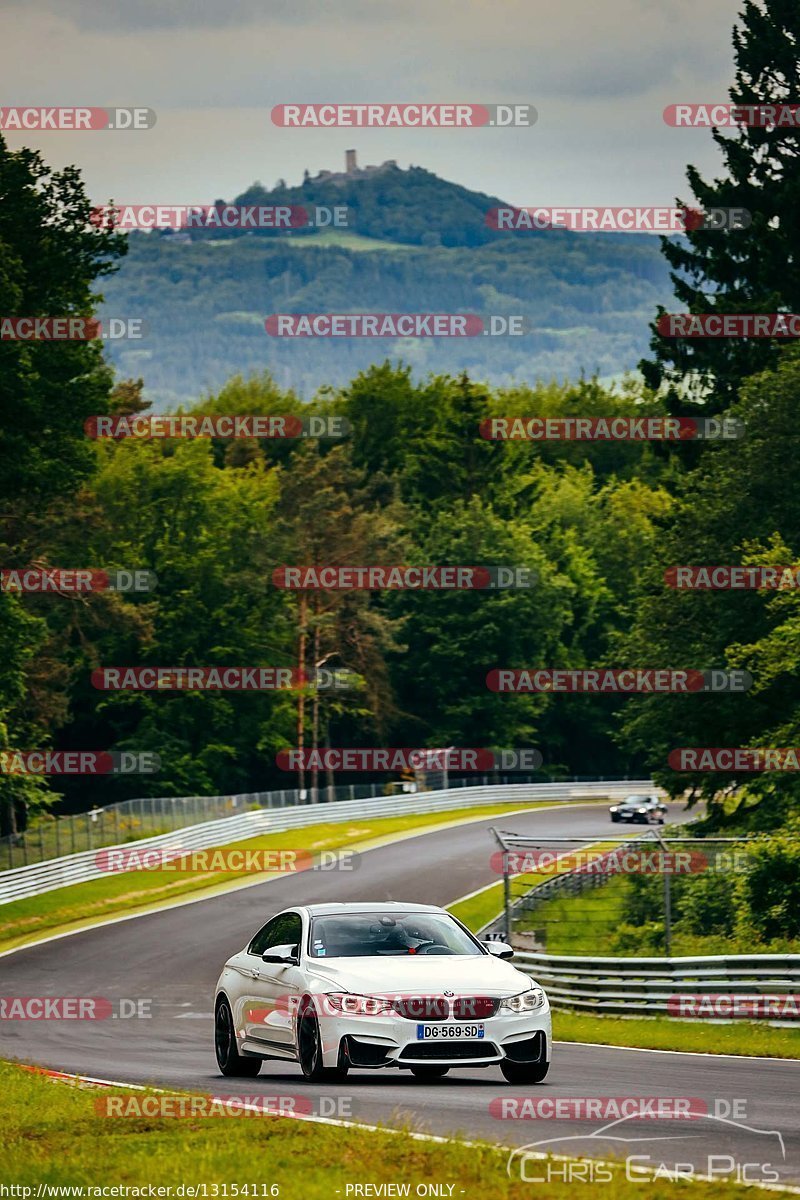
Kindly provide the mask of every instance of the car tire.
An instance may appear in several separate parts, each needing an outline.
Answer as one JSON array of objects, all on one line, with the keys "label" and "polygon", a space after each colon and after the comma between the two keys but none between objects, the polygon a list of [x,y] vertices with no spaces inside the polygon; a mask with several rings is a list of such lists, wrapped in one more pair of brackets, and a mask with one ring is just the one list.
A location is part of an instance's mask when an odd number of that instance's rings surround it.
[{"label": "car tire", "polygon": [[239,1054],[237,1047],[231,1011],[228,1001],[223,997],[218,1002],[215,1014],[215,1051],[217,1063],[221,1074],[228,1077],[254,1077],[258,1075],[263,1060],[259,1057],[247,1057]]},{"label": "car tire", "polygon": [[429,1081],[441,1078],[448,1074],[450,1068],[446,1066],[425,1064],[411,1067],[411,1072],[413,1076],[421,1081]]},{"label": "car tire", "polygon": [[619,823],[620,819],[618,815],[617,814],[613,814],[612,813],[611,818],[612,823]]},{"label": "car tire", "polygon": [[500,1065],[502,1073],[508,1083],[520,1085],[541,1083],[547,1075],[549,1070],[550,1062],[517,1063],[506,1059]]},{"label": "car tire", "polygon": [[340,1047],[338,1066],[334,1068],[325,1068],[323,1059],[321,1034],[317,1015],[311,1003],[306,1003],[299,1014],[297,1026],[297,1035],[298,1057],[303,1074],[309,1082],[314,1082],[343,1080],[347,1076],[348,1066],[344,1057],[344,1049]]}]

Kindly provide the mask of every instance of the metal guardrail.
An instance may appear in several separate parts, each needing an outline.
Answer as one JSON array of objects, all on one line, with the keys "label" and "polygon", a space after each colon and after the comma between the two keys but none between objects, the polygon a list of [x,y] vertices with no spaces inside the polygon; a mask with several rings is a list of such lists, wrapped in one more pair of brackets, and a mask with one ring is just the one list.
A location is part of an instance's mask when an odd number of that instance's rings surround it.
[{"label": "metal guardrail", "polygon": [[[315,824],[345,822],[353,818],[395,816],[476,807],[488,804],[610,798],[652,785],[648,780],[574,783],[521,784],[449,789],[415,794],[300,805],[283,808],[265,808],[195,825],[173,832],[103,848],[103,858],[109,850],[135,848],[140,853],[152,848],[165,848],[191,851],[229,844],[262,835]],[[98,861],[98,848],[0,872],[0,905],[60,888],[100,878],[109,874]]]},{"label": "metal guardrail", "polygon": [[[515,961],[526,968],[546,990],[552,1006],[599,1013],[633,1015],[660,1015],[681,1016],[679,997],[714,996],[721,993],[739,998],[771,996],[789,1000],[800,993],[800,955],[749,955],[661,958],[595,958],[572,956],[551,956],[541,952],[515,951]],[[748,1013],[746,1009],[730,1016],[746,1017]],[[695,1019],[698,1015],[686,1012],[685,1017]]]},{"label": "metal guardrail", "polygon": [[[138,798],[94,808],[86,812],[56,816],[40,813],[28,829],[0,837],[0,872],[46,860],[162,834],[189,826],[264,808],[281,808],[320,803],[339,803],[343,801],[388,796],[391,790],[383,783],[368,782],[336,785],[305,789],[291,788],[221,796],[156,797]],[[481,777],[473,775],[449,780],[448,788],[551,782],[539,774],[532,776],[492,773]],[[559,782],[578,784],[584,782],[579,776]],[[597,782],[602,776],[587,781]]]}]

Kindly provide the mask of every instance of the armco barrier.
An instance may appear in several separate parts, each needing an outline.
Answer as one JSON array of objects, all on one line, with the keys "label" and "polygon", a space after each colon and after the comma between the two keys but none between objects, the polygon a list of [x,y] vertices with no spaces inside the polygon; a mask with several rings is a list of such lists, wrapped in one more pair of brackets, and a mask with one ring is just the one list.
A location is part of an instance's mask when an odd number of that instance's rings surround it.
[{"label": "armco barrier", "polygon": [[514,963],[527,971],[544,987],[553,1006],[597,1013],[637,1015],[674,1015],[674,997],[721,994],[754,997],[767,995],[789,997],[800,993],[800,955],[746,955],[666,958],[597,958],[570,956],[552,956],[538,952],[515,951]]},{"label": "armco barrier", "polygon": [[[25,829],[0,837],[0,872],[88,850],[117,846],[131,840],[157,836],[195,825],[265,808],[287,808],[299,805],[385,797],[392,791],[383,781],[319,787],[289,788],[218,796],[144,797],[95,806],[86,811],[55,816],[39,812]],[[433,784],[422,790],[556,782],[545,775],[493,772],[489,775],[458,777]],[[603,781],[604,776],[563,777],[558,782],[575,784]],[[395,789],[404,793],[405,786]]]},{"label": "armco barrier", "polygon": [[[280,809],[262,809],[195,825],[170,833],[126,843],[142,850],[153,847],[199,850],[245,840],[260,835],[319,823],[338,823],[361,817],[397,816],[474,807],[490,804],[613,798],[653,788],[652,782],[647,780],[505,785],[451,789],[398,796],[302,805]],[[97,864],[98,850],[90,850],[0,872],[0,905],[59,888],[99,878],[105,874]]]}]

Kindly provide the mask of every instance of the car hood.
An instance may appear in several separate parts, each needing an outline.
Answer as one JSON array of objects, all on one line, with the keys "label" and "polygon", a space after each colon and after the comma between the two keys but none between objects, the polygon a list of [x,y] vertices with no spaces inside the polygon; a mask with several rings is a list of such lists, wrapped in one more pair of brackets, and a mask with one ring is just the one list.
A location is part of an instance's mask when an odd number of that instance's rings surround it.
[{"label": "car hood", "polygon": [[448,989],[459,995],[492,994],[508,996],[527,989],[531,979],[509,963],[493,957],[477,956],[419,956],[354,958],[330,960],[309,960],[307,972],[335,989],[365,994],[392,992],[419,994],[441,994]]}]

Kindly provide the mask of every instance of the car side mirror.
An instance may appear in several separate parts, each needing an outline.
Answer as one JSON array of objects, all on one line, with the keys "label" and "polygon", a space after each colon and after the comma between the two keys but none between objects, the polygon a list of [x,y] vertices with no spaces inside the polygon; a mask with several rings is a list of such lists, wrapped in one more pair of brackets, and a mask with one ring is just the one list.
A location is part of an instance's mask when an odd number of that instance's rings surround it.
[{"label": "car side mirror", "polygon": [[513,948],[508,943],[497,941],[487,941],[483,943],[490,954],[503,960],[511,960],[514,956]]},{"label": "car side mirror", "polygon": [[266,963],[271,963],[285,965],[299,965],[299,945],[281,945],[273,947],[262,954],[262,960]]}]

